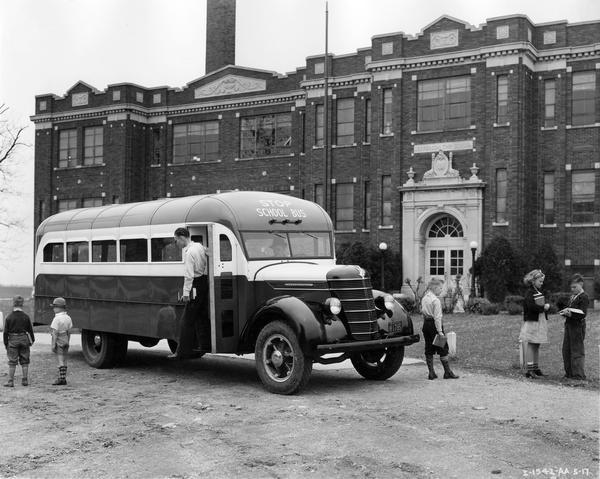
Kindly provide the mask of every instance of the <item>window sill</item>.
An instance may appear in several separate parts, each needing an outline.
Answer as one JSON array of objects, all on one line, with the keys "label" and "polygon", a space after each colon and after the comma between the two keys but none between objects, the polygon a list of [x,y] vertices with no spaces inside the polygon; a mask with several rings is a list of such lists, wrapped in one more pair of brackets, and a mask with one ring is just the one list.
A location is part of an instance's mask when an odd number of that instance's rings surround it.
[{"label": "window sill", "polygon": [[462,131],[472,130],[476,129],[476,125],[469,125],[471,126],[461,128],[447,129],[439,130],[417,131],[415,130],[411,131],[411,135],[415,135],[436,134],[447,132],[451,132]]},{"label": "window sill", "polygon": [[360,231],[363,233],[369,233],[370,231],[370,229],[366,229],[364,228]]},{"label": "window sill", "polygon": [[591,227],[600,227],[600,222],[596,222],[592,223],[565,223],[565,227],[567,228],[571,228],[584,227],[582,228]]},{"label": "window sill", "polygon": [[578,125],[566,125],[566,129],[578,129],[591,128],[595,128],[600,127],[600,123],[592,123],[594,124]]},{"label": "window sill", "polygon": [[159,163],[157,164],[151,164],[150,167],[153,168],[157,168],[163,166]]},{"label": "window sill", "polygon": [[492,222],[492,226],[509,226],[509,222]]},{"label": "window sill", "polygon": [[294,157],[295,153],[291,153],[289,154],[276,155],[264,156],[260,156],[245,158],[234,158],[234,162],[245,161],[259,160],[272,159],[277,159]]},{"label": "window sill", "polygon": [[540,130],[543,131],[553,131],[558,129],[558,126],[554,125],[556,126],[546,127],[541,127]]},{"label": "window sill", "polygon": [[320,145],[313,145],[312,148],[314,150],[324,149],[324,146],[322,145],[318,146]]},{"label": "window sill", "polygon": [[349,148],[355,147],[358,145],[355,143],[347,145],[332,145],[332,149],[336,149]]},{"label": "window sill", "polygon": [[356,229],[351,229],[353,230],[334,230],[334,233],[339,234],[356,233]]},{"label": "window sill", "polygon": [[383,133],[379,133],[379,137],[382,138],[386,138],[395,136],[394,135],[394,133],[385,134]]},{"label": "window sill", "polygon": [[541,229],[542,228],[557,228],[557,224],[556,223],[550,224],[543,224],[543,223],[539,225]]},{"label": "window sill", "polygon": [[220,159],[216,160],[213,160],[197,161],[178,163],[167,163],[167,166],[170,167],[187,166],[194,165],[209,164],[220,163],[223,161]]},{"label": "window sill", "polygon": [[378,225],[378,230],[390,230],[394,228],[394,226],[392,225]]},{"label": "window sill", "polygon": [[365,146],[369,146],[372,144],[369,142],[364,142],[363,140],[362,145]]},{"label": "window sill", "polygon": [[103,167],[107,165],[104,162],[100,164],[85,165],[81,165],[62,167],[54,167],[53,170],[56,171],[61,170],[59,171],[72,170],[86,168]]},{"label": "window sill", "polygon": [[510,126],[510,122],[506,122],[504,123],[493,123],[493,127],[495,128],[506,127]]}]

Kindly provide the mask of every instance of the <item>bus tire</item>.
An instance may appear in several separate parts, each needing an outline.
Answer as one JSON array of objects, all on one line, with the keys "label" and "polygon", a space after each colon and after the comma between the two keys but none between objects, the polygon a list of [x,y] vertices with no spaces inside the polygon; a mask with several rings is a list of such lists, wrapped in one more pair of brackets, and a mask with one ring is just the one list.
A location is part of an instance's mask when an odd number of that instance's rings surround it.
[{"label": "bus tire", "polygon": [[90,366],[101,369],[106,368],[113,368],[123,351],[124,344],[126,353],[127,343],[121,336],[112,333],[92,331],[92,330],[83,329],[81,332],[82,353],[86,361]]},{"label": "bus tire", "polygon": [[312,370],[312,359],[304,355],[300,343],[296,334],[289,325],[281,321],[274,321],[263,327],[258,336],[255,346],[255,357],[257,372],[265,388],[272,393],[289,395],[297,393],[308,383]]},{"label": "bus tire", "polygon": [[404,356],[404,345],[397,347],[391,347],[384,350],[370,351],[366,351],[355,353],[351,356],[351,361],[356,371],[365,378],[371,380],[385,380],[391,377],[398,371],[402,364]]}]

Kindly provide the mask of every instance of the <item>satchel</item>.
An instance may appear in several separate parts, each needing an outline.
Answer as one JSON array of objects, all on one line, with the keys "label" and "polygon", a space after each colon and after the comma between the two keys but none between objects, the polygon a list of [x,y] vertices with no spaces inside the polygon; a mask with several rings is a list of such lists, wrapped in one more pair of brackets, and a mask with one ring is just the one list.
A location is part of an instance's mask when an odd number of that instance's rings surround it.
[{"label": "satchel", "polygon": [[446,345],[447,341],[447,339],[445,336],[441,336],[438,334],[436,334],[433,341],[433,345],[438,347],[442,347],[442,348]]}]

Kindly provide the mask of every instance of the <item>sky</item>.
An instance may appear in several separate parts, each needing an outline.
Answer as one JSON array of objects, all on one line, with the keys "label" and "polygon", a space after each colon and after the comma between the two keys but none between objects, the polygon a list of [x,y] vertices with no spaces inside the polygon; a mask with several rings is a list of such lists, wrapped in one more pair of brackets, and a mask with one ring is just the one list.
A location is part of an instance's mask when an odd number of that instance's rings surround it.
[{"label": "sky", "polygon": [[[100,90],[114,83],[129,82],[148,87],[163,86],[180,87],[204,75],[206,19],[206,0],[0,0],[0,102],[10,107],[8,118],[14,125],[28,125],[24,139],[30,146],[21,148],[13,159],[19,177],[13,185],[19,194],[0,197],[0,202],[30,226],[24,231],[0,230],[0,271],[0,284],[29,285],[33,283],[33,181],[34,127],[28,117],[34,113],[35,95],[50,93],[62,96],[80,79]],[[400,0],[329,0],[329,52],[337,55],[349,53],[370,46],[371,36],[400,31],[410,35],[418,34],[424,27],[445,14],[477,26],[494,17],[525,13],[535,24],[561,20],[579,22],[600,19],[600,1],[596,0],[453,0],[423,0],[419,2]],[[325,0],[237,0],[236,27],[236,65],[285,73],[304,65],[306,57],[324,52],[325,22]]]}]

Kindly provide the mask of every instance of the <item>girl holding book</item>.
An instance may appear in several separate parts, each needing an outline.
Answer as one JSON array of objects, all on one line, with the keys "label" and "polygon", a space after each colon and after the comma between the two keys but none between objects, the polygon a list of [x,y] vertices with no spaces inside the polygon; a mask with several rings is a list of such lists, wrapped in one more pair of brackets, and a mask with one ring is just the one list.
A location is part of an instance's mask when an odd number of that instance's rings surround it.
[{"label": "girl holding book", "polygon": [[535,269],[526,274],[524,278],[524,283],[528,288],[524,298],[524,308],[523,315],[524,323],[521,329],[519,337],[525,347],[526,377],[532,379],[537,379],[538,376],[545,376],[539,368],[539,350],[540,344],[544,344],[548,342],[547,335],[547,313],[549,306],[541,290],[545,276],[540,269]]}]

